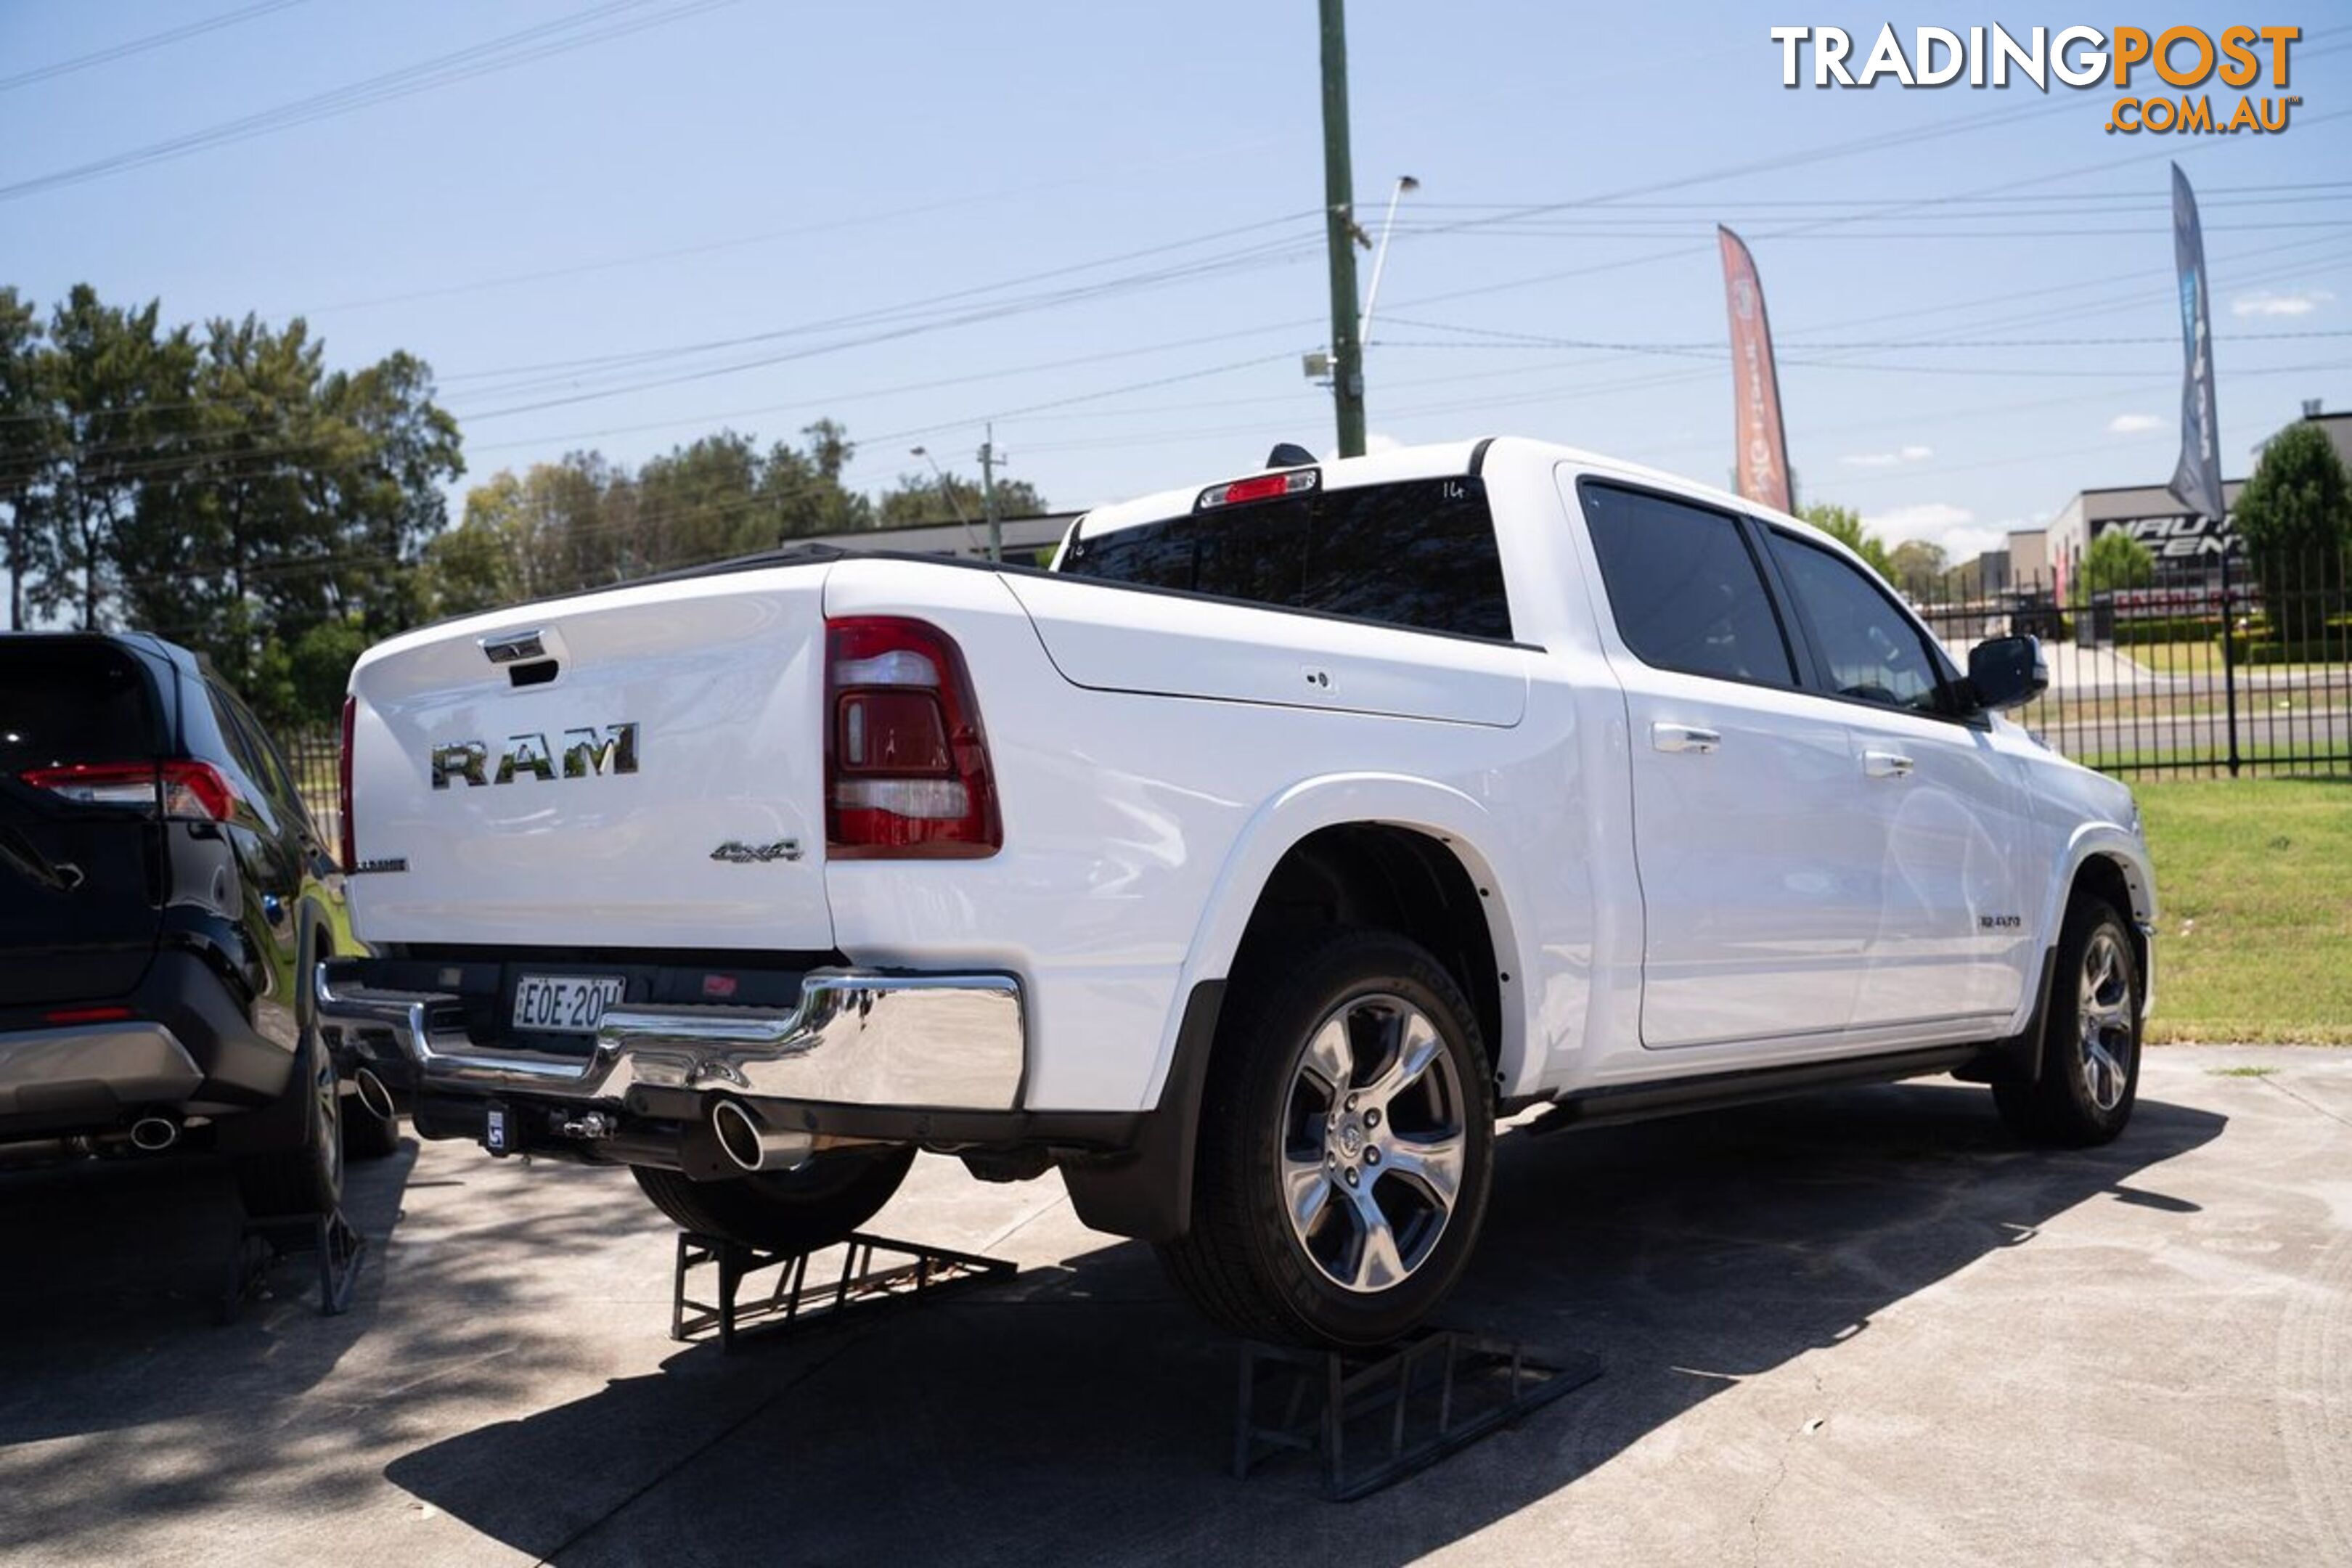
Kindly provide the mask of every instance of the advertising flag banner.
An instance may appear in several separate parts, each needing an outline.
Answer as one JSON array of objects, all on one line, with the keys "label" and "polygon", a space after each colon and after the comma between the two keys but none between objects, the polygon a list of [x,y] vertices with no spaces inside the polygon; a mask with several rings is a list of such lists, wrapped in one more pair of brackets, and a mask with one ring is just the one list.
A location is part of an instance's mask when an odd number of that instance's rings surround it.
[{"label": "advertising flag banner", "polygon": [[2176,163],[2172,167],[2172,205],[2179,300],[2184,349],[2181,450],[2176,471],[2168,488],[2172,495],[2199,517],[2219,521],[2224,510],[2210,331],[2210,301],[2199,215],[2191,187]]},{"label": "advertising flag banner", "polygon": [[1784,511],[1792,510],[1794,500],[1789,472],[1776,365],[1763,295],[1753,259],[1744,243],[1730,228],[1717,226],[1729,319],[1734,376],[1738,491],[1745,498]]}]

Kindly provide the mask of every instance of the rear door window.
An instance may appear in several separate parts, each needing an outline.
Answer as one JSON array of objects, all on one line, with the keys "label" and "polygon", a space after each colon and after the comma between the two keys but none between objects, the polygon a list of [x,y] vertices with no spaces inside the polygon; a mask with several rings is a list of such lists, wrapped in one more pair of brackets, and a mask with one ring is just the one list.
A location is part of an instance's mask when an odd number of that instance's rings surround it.
[{"label": "rear door window", "polygon": [[1779,687],[1797,684],[1792,656],[1758,563],[1738,521],[1729,515],[1640,490],[1587,481],[1579,489],[1616,626],[1626,647],[1645,664],[1667,670]]},{"label": "rear door window", "polygon": [[1504,582],[1483,479],[1465,476],[1379,485],[1216,508],[1071,541],[1060,570],[1069,574],[1489,639],[1508,640],[1512,634]]}]

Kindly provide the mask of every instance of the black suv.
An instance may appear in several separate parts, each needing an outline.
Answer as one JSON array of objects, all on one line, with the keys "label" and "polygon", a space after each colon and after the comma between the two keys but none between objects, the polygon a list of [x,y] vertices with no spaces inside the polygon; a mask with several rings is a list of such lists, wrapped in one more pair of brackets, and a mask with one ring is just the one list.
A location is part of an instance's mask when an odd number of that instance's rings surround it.
[{"label": "black suv", "polygon": [[310,971],[347,930],[337,863],[319,836],[281,752],[241,701],[190,652],[149,636],[32,633],[0,636],[0,1155],[147,1154],[206,1148],[233,1158],[247,1211],[261,1216],[325,1212],[340,1199],[343,1156],[390,1153],[398,1124],[383,1086],[363,1075],[347,1088],[313,1020]]}]

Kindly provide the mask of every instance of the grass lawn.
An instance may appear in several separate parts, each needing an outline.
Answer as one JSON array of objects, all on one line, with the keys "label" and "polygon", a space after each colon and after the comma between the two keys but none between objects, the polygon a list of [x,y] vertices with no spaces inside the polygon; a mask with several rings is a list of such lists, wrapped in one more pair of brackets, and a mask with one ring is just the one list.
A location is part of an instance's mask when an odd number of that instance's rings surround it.
[{"label": "grass lawn", "polygon": [[2249,779],[2135,782],[2156,867],[2160,916],[2157,943],[2157,1008],[2149,1037],[2155,1040],[2352,1044],[2352,780]]}]

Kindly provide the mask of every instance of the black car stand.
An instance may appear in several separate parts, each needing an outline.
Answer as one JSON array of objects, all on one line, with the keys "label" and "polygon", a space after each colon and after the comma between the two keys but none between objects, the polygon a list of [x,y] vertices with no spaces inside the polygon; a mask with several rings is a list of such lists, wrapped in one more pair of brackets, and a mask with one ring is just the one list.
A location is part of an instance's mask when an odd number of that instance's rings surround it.
[{"label": "black car stand", "polygon": [[367,1246],[366,1238],[351,1224],[339,1206],[325,1213],[264,1218],[243,1214],[218,1315],[223,1325],[234,1321],[243,1305],[259,1293],[269,1272],[284,1258],[308,1253],[315,1256],[321,1316],[338,1316],[349,1309]]},{"label": "black car stand", "polygon": [[[1240,1479],[1274,1454],[1304,1451],[1319,1456],[1326,1496],[1334,1501],[1353,1501],[1415,1473],[1594,1380],[1601,1373],[1599,1360],[1587,1354],[1541,1355],[1519,1343],[1441,1328],[1424,1329],[1391,1347],[1361,1352],[1326,1352],[1247,1341],[1241,1345],[1232,1473]],[[1349,1456],[1367,1450],[1373,1457],[1351,1473]]]}]

